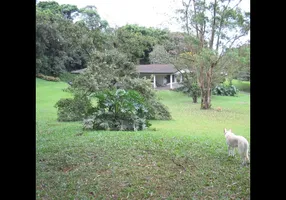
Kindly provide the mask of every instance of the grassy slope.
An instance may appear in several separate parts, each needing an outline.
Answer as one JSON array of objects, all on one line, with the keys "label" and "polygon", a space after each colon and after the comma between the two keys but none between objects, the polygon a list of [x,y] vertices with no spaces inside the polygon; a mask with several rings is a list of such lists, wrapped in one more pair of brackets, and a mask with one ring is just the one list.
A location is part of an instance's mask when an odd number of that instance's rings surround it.
[{"label": "grassy slope", "polygon": [[239,198],[249,199],[250,190],[249,173],[249,167],[241,167],[239,157],[227,158],[227,149],[223,135],[223,127],[232,128],[235,133],[243,135],[249,140],[250,132],[250,99],[248,94],[241,94],[237,97],[226,97],[212,96],[213,107],[222,107],[222,113],[215,110],[204,111],[199,109],[199,104],[191,104],[191,99],[179,93],[168,91],[157,92],[164,104],[168,106],[174,119],[170,121],[153,121],[150,130],[139,132],[126,132],[82,131],[80,122],[66,123],[60,123],[56,121],[56,110],[53,106],[61,98],[70,96],[61,90],[66,87],[66,83],[53,83],[36,79],[36,116],[37,122],[36,145],[36,185],[37,199],[184,199],[207,199],[211,197],[215,199],[224,199]]}]

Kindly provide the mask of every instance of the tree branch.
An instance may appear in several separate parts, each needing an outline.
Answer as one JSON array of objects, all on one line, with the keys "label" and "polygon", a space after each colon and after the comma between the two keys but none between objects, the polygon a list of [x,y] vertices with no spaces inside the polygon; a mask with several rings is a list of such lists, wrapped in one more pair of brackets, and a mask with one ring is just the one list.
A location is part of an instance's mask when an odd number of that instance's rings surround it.
[{"label": "tree branch", "polygon": [[216,11],[217,4],[217,0],[215,0],[213,11],[213,20],[212,29],[210,42],[209,46],[212,50],[213,47],[214,39],[215,32],[216,20],[216,13],[217,9]]},{"label": "tree branch", "polygon": [[[244,36],[245,36],[245,33],[241,33],[243,34],[237,35],[237,36],[233,38],[233,40],[228,48],[228,49],[232,48],[232,44],[233,45],[235,41]],[[219,57],[215,63],[216,65],[218,62],[221,58],[224,52],[225,51],[222,51],[219,56]],[[231,40],[230,40],[224,45],[226,46]]]},{"label": "tree branch", "polygon": [[[241,2],[243,0],[239,0],[239,1],[236,5],[231,8],[232,9],[236,8]],[[228,2],[228,4],[229,4],[229,3]]]},{"label": "tree branch", "polygon": [[[199,36],[198,31],[199,31],[197,23],[196,22],[195,27],[197,38],[198,40]],[[196,0],[193,0],[193,6],[195,15],[195,19],[197,14],[196,12],[195,1]]]}]

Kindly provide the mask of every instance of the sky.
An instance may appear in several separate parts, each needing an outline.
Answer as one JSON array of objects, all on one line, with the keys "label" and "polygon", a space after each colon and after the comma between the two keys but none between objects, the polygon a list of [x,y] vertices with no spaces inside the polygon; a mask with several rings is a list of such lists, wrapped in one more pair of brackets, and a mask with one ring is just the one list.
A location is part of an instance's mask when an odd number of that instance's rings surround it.
[{"label": "sky", "polygon": [[[77,5],[78,8],[82,8],[88,5],[93,5],[97,7],[97,10],[102,19],[107,20],[110,26],[112,27],[119,26],[117,27],[123,26],[127,24],[136,24],[147,27],[167,28],[171,31],[181,31],[180,25],[175,21],[177,20],[172,19],[175,15],[174,11],[182,5],[181,0],[53,0],[61,4],[68,4]],[[250,11],[250,0],[243,0],[240,4],[241,8],[246,11]],[[249,35],[244,39],[249,39],[251,35]]]}]

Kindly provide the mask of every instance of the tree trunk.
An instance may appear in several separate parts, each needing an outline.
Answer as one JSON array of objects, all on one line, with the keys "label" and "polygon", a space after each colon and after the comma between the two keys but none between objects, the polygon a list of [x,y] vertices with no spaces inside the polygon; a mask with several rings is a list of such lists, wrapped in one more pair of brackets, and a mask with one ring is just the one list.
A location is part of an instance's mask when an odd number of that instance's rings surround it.
[{"label": "tree trunk", "polygon": [[189,14],[188,10],[189,12],[189,8],[191,1],[192,0],[189,0],[188,4],[186,4],[185,16],[186,22],[186,29],[188,34],[190,34],[189,31],[189,23],[188,18],[189,20],[188,16]]},{"label": "tree trunk", "polygon": [[197,96],[193,96],[192,95],[193,103],[197,103]]},{"label": "tree trunk", "polygon": [[214,68],[216,64],[214,63],[213,63],[208,71],[207,70],[206,77],[206,86],[205,84],[201,84],[201,109],[210,109],[211,107],[211,85],[212,81],[213,69]]},{"label": "tree trunk", "polygon": [[205,88],[203,92],[202,91],[201,104],[201,109],[210,109],[211,107],[211,89],[209,88]]}]

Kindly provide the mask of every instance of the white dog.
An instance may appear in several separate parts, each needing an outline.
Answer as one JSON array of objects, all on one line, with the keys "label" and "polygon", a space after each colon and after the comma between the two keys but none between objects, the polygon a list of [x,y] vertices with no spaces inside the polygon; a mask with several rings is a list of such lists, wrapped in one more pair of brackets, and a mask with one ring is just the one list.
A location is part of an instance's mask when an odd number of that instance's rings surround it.
[{"label": "white dog", "polygon": [[228,145],[228,155],[230,156],[234,156],[235,152],[235,148],[238,148],[238,151],[243,161],[242,164],[245,165],[249,160],[248,154],[249,144],[247,140],[242,136],[234,135],[236,134],[232,133],[231,128],[228,132],[225,127],[224,132],[225,136],[227,145]]}]

